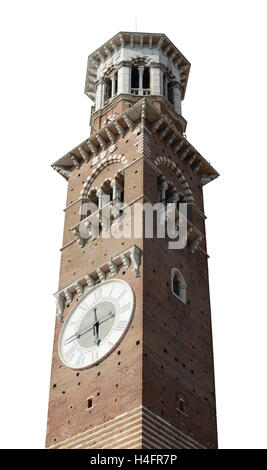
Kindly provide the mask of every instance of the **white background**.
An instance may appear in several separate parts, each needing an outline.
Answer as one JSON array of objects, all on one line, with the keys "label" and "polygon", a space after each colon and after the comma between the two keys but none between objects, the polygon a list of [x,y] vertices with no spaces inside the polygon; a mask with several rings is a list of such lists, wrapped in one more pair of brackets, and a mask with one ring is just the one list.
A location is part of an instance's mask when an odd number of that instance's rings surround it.
[{"label": "white background", "polygon": [[138,31],[165,33],[192,64],[182,115],[188,120],[187,136],[189,140],[218,170],[221,177],[205,187],[205,204],[207,225],[215,362],[219,441],[220,448],[267,448],[266,424],[267,416],[266,342],[267,313],[266,304],[266,108],[267,71],[266,64],[266,14],[264,1],[211,1],[104,1],[98,2],[78,0],[14,1],[1,2],[0,23],[1,109],[1,256],[1,330],[0,350],[1,404],[0,447],[5,448],[44,448],[55,310],[52,295],[57,289],[65,203],[67,184],[49,165],[87,137],[90,101],[83,93],[88,54],[121,30],[135,31],[135,15]]}]

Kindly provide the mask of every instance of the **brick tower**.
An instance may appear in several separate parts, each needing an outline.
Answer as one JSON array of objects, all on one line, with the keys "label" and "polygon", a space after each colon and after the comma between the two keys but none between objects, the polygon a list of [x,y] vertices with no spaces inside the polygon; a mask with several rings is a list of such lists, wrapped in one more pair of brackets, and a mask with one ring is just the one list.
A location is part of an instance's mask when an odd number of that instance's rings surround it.
[{"label": "brick tower", "polygon": [[[91,133],[87,139],[57,161],[52,166],[68,183],[64,233],[61,257],[59,288],[55,295],[57,304],[46,446],[50,448],[145,449],[217,448],[217,438],[212,340],[204,209],[202,187],[219,175],[214,169],[185,138],[186,121],[181,114],[181,102],[184,97],[190,66],[186,59],[164,34],[120,32],[89,56],[85,88],[85,92],[94,103],[90,117]],[[182,249],[169,249],[169,238],[146,237],[143,214],[135,231],[131,225],[137,203],[159,203],[175,203],[177,221],[179,217],[179,202],[187,203],[187,245]],[[124,221],[121,207],[128,209],[130,217],[128,238],[119,234]],[[111,226],[107,224],[107,207],[109,211]],[[106,236],[113,229],[113,236]]]}]

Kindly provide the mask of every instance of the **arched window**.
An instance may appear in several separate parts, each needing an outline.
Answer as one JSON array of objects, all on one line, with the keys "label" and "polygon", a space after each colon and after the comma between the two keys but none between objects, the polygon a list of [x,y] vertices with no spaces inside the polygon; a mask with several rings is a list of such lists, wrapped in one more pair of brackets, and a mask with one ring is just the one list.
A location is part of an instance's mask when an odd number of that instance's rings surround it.
[{"label": "arched window", "polygon": [[172,82],[168,82],[167,89],[167,98],[169,102],[173,105],[174,105],[174,86]]},{"label": "arched window", "polygon": [[131,73],[131,93],[134,94],[143,96],[144,95],[149,95],[150,93],[150,68],[142,65],[138,66],[132,66]]},{"label": "arched window", "polygon": [[104,104],[107,104],[110,99],[114,97],[117,93],[118,89],[118,75],[116,70],[115,72],[111,74],[111,75],[105,78],[104,89]]},{"label": "arched window", "polygon": [[131,70],[131,92],[135,94],[138,94],[139,84],[139,73],[138,68],[137,66],[133,66]]},{"label": "arched window", "polygon": [[93,212],[97,211],[98,205],[98,198],[96,189],[93,189],[89,194],[87,199],[86,202],[83,202],[80,212],[81,212],[81,220],[85,219],[86,218],[92,214]]},{"label": "arched window", "polygon": [[150,71],[149,67],[145,67],[144,69],[143,78],[143,88],[145,91],[150,90]]},{"label": "arched window", "polygon": [[171,286],[173,295],[174,295],[180,300],[184,303],[186,303],[186,284],[183,276],[180,271],[176,268],[173,268],[171,272]]},{"label": "arched window", "polygon": [[112,86],[110,78],[106,78],[105,80],[104,97],[104,103],[106,103],[111,97],[111,86]]}]

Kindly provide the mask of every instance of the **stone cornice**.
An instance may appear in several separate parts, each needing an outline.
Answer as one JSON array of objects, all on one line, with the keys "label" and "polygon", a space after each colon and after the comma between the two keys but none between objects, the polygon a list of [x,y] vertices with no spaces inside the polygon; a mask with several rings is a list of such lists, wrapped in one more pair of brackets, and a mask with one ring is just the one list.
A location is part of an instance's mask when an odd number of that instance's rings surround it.
[{"label": "stone cornice", "polygon": [[113,54],[117,54],[120,49],[126,47],[132,48],[135,47],[142,48],[146,47],[150,49],[158,48],[179,71],[181,79],[181,85],[183,89],[182,99],[184,97],[190,69],[190,63],[169,39],[165,34],[158,33],[128,32],[119,32],[95,51],[88,56],[87,72],[85,86],[85,94],[89,96],[90,99],[94,100],[95,94],[95,85],[98,67],[102,63],[109,59]]},{"label": "stone cornice", "polygon": [[78,294],[79,298],[98,282],[102,282],[107,279],[117,274],[118,268],[122,265],[126,270],[132,264],[132,271],[136,277],[140,277],[140,273],[139,269],[141,261],[142,251],[135,245],[134,245],[120,253],[109,260],[102,264],[65,286],[54,294],[57,304],[57,316],[60,322],[61,321],[63,314],[66,302],[71,302],[74,294]]},{"label": "stone cornice", "polygon": [[151,126],[152,132],[170,147],[172,153],[177,154],[179,159],[184,161],[191,168],[194,173],[199,175],[202,186],[220,175],[215,170],[209,163],[187,140],[177,128],[174,122],[167,114],[163,114],[153,105],[153,101],[151,97],[144,97],[120,115],[115,117],[109,121],[107,125],[95,132],[87,139],[54,163],[52,167],[66,178],[69,178],[71,171],[86,163],[97,155],[104,151],[112,153],[116,147],[115,141],[124,135],[129,131],[133,132],[134,128],[140,123],[144,125],[147,121]]}]

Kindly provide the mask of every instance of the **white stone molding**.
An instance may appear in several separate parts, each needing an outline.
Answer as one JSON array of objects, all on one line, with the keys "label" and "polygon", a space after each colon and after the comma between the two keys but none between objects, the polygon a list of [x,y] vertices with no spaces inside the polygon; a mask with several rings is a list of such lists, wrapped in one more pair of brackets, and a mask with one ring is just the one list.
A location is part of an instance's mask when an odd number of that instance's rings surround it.
[{"label": "white stone molding", "polygon": [[199,236],[190,242],[190,249],[191,253],[195,253],[196,250],[199,249],[199,246],[202,241],[203,237],[201,234],[200,236]]},{"label": "white stone molding", "polygon": [[196,160],[197,156],[197,155],[195,152],[193,155],[189,156],[186,160],[186,164],[189,166],[191,166],[194,161]]},{"label": "white stone molding", "polygon": [[110,50],[107,46],[104,46],[104,50],[107,56],[110,57],[112,56],[112,52]]},{"label": "white stone molding", "polygon": [[[178,130],[171,120],[165,114],[161,114],[155,107],[149,97],[145,97],[132,106],[121,115],[109,121],[107,125],[92,135],[85,141],[52,165],[53,168],[66,179],[69,179],[72,170],[92,158],[97,156],[101,153],[103,148],[109,147],[109,142],[114,146],[117,139],[125,136],[126,130],[123,126],[124,122],[132,133],[139,122],[144,126],[145,121],[151,123],[152,133],[158,133],[159,137],[166,143],[174,153],[178,153],[179,158],[183,159],[187,158],[187,162],[194,173],[199,175],[202,179],[200,184],[205,184],[218,176],[218,174],[210,164],[195,149]],[[188,159],[190,154],[195,155],[194,160]],[[105,140],[107,135],[109,140]]]},{"label": "white stone molding", "polygon": [[170,146],[173,142],[177,136],[176,137],[176,133],[172,133],[168,138],[166,141],[167,146]]},{"label": "white stone molding", "polygon": [[100,62],[104,62],[105,61],[105,57],[99,50],[97,53],[98,58],[99,56]]},{"label": "white stone molding", "polygon": [[119,122],[114,120],[114,125],[118,133],[121,137],[124,137],[125,135],[125,130],[121,125]]},{"label": "white stone molding", "polygon": [[121,258],[123,266],[127,269],[129,267],[130,263],[129,258],[124,254],[120,256],[122,257]]},{"label": "white stone molding", "polygon": [[196,175],[197,174],[202,166],[203,166],[203,161],[200,161],[194,166],[193,171]]},{"label": "white stone molding", "polygon": [[85,163],[87,163],[89,160],[89,156],[87,152],[85,152],[85,150],[81,147],[79,147],[78,150]]},{"label": "white stone molding", "polygon": [[75,236],[78,243],[81,248],[84,246],[84,239],[81,237],[78,229],[74,228],[72,231],[74,235]]},{"label": "white stone molding", "polygon": [[68,168],[66,169],[60,166],[54,165],[52,166],[55,171],[56,171],[68,181],[70,177],[71,173],[70,169]]},{"label": "white stone molding", "polygon": [[[127,48],[127,54],[130,50],[133,57],[135,50],[140,54],[144,49],[149,50],[150,56],[160,56],[159,51],[163,53],[168,64],[168,68],[171,68],[175,74],[179,76],[180,84],[182,91],[183,99],[190,69],[190,64],[187,60],[165,35],[156,33],[152,33],[148,35],[142,33],[126,32],[120,32],[100,47],[88,57],[88,63],[85,87],[85,92],[94,102],[96,95],[96,83],[105,67],[109,67],[116,60],[118,61],[125,57],[123,49]],[[158,60],[160,64],[160,57]]]},{"label": "white stone molding", "polygon": [[109,152],[110,154],[114,152],[117,148],[115,144],[111,144],[113,145],[109,148]]},{"label": "white stone molding", "polygon": [[157,47],[160,49],[163,44],[164,40],[164,38],[165,37],[161,36],[158,42]]},{"label": "white stone molding", "polygon": [[184,160],[188,154],[191,150],[190,146],[189,146],[180,154],[179,155],[180,160]]},{"label": "white stone molding", "polygon": [[165,118],[165,116],[161,116],[155,123],[153,123],[152,127],[152,131],[153,133],[157,132],[157,131],[164,120]]},{"label": "white stone molding", "polygon": [[100,134],[96,134],[96,138],[98,141],[102,149],[102,150],[106,150],[107,144],[107,143]]},{"label": "white stone molding", "polygon": [[109,139],[112,144],[115,144],[116,141],[116,137],[115,136],[109,128],[105,128],[106,135],[107,135]]},{"label": "white stone molding", "polygon": [[57,317],[60,322],[62,320],[62,316],[64,311],[64,301],[62,296],[58,294],[54,294],[55,300],[56,300],[57,312]]},{"label": "white stone molding", "polygon": [[181,174],[181,172],[177,166],[177,164],[170,159],[164,156],[165,157],[158,157],[158,158],[154,160],[154,162],[157,167],[163,165],[161,166],[165,166],[169,167],[178,179],[182,185],[184,189],[185,194],[186,194],[185,198],[187,202],[194,200],[192,192],[188,184],[185,179],[184,175]]},{"label": "white stone molding", "polygon": [[101,163],[99,163],[90,176],[89,175],[85,184],[84,182],[84,188],[81,192],[81,196],[83,197],[87,197],[91,188],[92,184],[95,179],[105,167],[113,163],[117,163],[119,162],[123,164],[127,164],[127,161],[125,157],[121,155],[115,155],[107,157],[106,157],[101,160]]},{"label": "white stone molding", "polygon": [[73,164],[76,168],[79,168],[80,166],[79,162],[76,156],[75,156],[71,154],[70,157],[71,160]]},{"label": "white stone molding", "polygon": [[97,147],[89,140],[88,139],[87,144],[89,148],[93,154],[94,155],[96,156],[98,152],[97,149]]},{"label": "white stone molding", "polygon": [[104,271],[103,272],[101,268],[97,268],[96,271],[101,282],[105,280],[106,279],[106,275]]},{"label": "white stone molding", "polygon": [[124,266],[124,269],[128,269],[131,264],[133,268],[132,271],[136,277],[140,277],[140,268],[142,252],[135,244],[117,255],[116,255],[102,265],[96,268],[90,272],[75,280],[55,293],[54,296],[56,300],[57,308],[57,318],[61,322],[66,302],[70,303],[75,293],[81,296],[97,283],[114,276],[117,275],[120,266]]},{"label": "white stone molding", "polygon": [[110,260],[108,263],[108,265],[110,269],[110,271],[113,276],[117,274],[118,270],[118,267]]},{"label": "white stone molding", "polygon": [[185,143],[185,139],[184,138],[180,138],[182,139],[177,143],[174,145],[173,149],[176,154],[184,144]]},{"label": "white stone molding", "polygon": [[213,180],[216,178],[216,175],[212,175],[202,174],[200,177],[201,184],[204,185]]},{"label": "white stone molding", "polygon": [[78,283],[80,282],[75,282],[74,285],[76,291],[79,297],[82,296],[83,292],[83,287]]},{"label": "white stone molding", "polygon": [[164,138],[167,134],[170,129],[170,126],[168,125],[160,131],[159,135],[159,139],[161,140],[165,139]]},{"label": "white stone molding", "polygon": [[133,131],[134,127],[134,123],[132,121],[127,115],[126,113],[123,113],[123,118],[125,122],[131,131]]},{"label": "white stone molding", "polygon": [[121,44],[121,46],[124,47],[125,46],[125,42],[124,37],[122,33],[121,34],[120,32],[119,37]]},{"label": "white stone molding", "polygon": [[110,42],[111,47],[112,47],[114,52],[117,52],[119,48],[117,44],[112,40]]},{"label": "white stone molding", "polygon": [[134,272],[135,276],[136,277],[140,277],[140,268],[141,260],[140,253],[136,250],[131,252],[130,256],[133,267],[132,271]]},{"label": "white stone molding", "polygon": [[84,278],[86,282],[88,287],[91,287],[95,285],[95,282],[93,278],[89,275],[85,275]]}]

